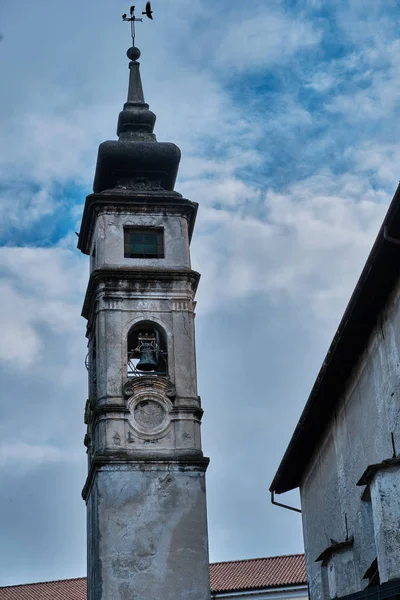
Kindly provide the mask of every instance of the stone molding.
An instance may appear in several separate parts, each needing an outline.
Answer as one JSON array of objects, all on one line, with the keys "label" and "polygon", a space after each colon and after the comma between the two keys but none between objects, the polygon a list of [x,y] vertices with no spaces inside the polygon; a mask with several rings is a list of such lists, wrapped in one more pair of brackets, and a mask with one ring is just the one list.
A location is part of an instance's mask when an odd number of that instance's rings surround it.
[{"label": "stone molding", "polygon": [[200,423],[204,412],[201,408],[193,406],[181,406],[174,408],[171,412],[171,420],[186,420],[188,415],[196,420]]},{"label": "stone molding", "polygon": [[332,542],[315,560],[316,563],[322,561],[323,564],[327,562],[331,557],[333,555],[349,548],[353,547],[354,543],[354,538],[350,536],[350,538],[342,542],[337,542],[332,540]]},{"label": "stone molding", "polygon": [[167,394],[167,390],[171,389],[171,383],[168,379],[161,377],[144,377],[133,378],[130,387],[125,384],[124,389],[125,395],[129,389],[130,393],[127,400],[127,404],[129,411],[128,421],[130,426],[141,439],[157,437],[163,437],[171,427],[171,416],[173,405]]},{"label": "stone molding", "polygon": [[129,457],[129,452],[119,452],[108,453],[105,455],[94,455],[91,460],[88,475],[82,491],[82,497],[86,503],[96,475],[99,470],[105,467],[112,468],[125,467],[125,470],[138,471],[156,471],[161,470],[169,471],[173,470],[206,472],[210,458],[204,457],[201,451],[194,452],[180,451],[175,451],[173,457],[167,457],[158,453],[149,454],[146,450],[143,456],[137,455],[133,458]]},{"label": "stone molding", "polygon": [[[91,273],[85,297],[81,315],[89,321],[97,298],[98,293],[107,294],[111,292],[118,293],[123,295],[124,290],[122,286],[127,282],[138,283],[144,283],[148,286],[154,285],[155,289],[159,290],[161,285],[179,281],[183,282],[190,286],[192,295],[195,295],[200,278],[200,274],[194,270],[188,269],[163,269],[147,267],[143,268],[110,267],[112,266],[95,270]],[[97,289],[102,284],[101,290]]]},{"label": "stone molding", "polygon": [[173,400],[176,395],[176,390],[175,386],[168,377],[159,376],[149,374],[151,375],[145,375],[138,377],[129,378],[123,386],[123,392],[124,396],[130,396],[134,395],[136,391],[144,386],[148,389],[150,388],[154,388],[161,393],[166,395],[169,399]]},{"label": "stone molding", "polygon": [[391,468],[400,466],[400,457],[393,457],[395,458],[386,459],[379,463],[369,465],[364,472],[359,480],[356,485],[359,486],[369,485],[372,481],[375,476],[379,471],[391,469]]}]

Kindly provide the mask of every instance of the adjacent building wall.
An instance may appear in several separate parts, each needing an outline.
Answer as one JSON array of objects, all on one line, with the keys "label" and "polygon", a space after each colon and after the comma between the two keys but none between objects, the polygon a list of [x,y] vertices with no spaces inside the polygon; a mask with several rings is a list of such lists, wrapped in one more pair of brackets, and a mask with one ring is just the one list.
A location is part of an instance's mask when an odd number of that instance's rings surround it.
[{"label": "adjacent building wall", "polygon": [[[365,352],[355,364],[355,368],[337,405],[335,413],[304,475],[300,486],[305,547],[307,560],[307,573],[312,600],[325,600],[330,597],[341,596],[362,590],[369,582],[363,577],[373,561],[377,558],[381,583],[400,576],[400,468],[385,469],[369,486],[357,486],[358,481],[368,466],[393,457],[392,433],[396,451],[400,456],[400,286],[398,286],[378,320]],[[389,565],[390,556],[396,556],[395,565]],[[323,560],[316,560],[325,551]]]}]

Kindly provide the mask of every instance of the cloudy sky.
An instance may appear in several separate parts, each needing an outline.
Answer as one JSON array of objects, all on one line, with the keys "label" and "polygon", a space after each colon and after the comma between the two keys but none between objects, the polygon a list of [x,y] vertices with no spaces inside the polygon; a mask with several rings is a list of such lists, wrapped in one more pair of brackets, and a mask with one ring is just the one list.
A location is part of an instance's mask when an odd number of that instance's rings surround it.
[{"label": "cloudy sky", "polygon": [[[268,489],[394,191],[400,174],[400,0],[153,0],[154,20],[137,27],[145,96],[157,118],[156,131],[159,141],[174,141],[183,153],[177,190],[201,205],[192,245],[193,267],[202,273],[196,316],[199,386],[204,409],[203,434],[204,450],[211,459],[207,481],[211,561],[302,552],[300,515],[271,506]],[[116,121],[127,91],[129,28],[119,18],[130,6],[121,0],[19,0],[2,0],[0,7],[0,207],[0,585],[81,576],[85,574],[85,507],[80,495],[86,472],[83,413],[87,391],[85,366],[85,321],[79,316],[88,275],[87,258],[77,251],[75,231],[79,230],[84,198],[91,190],[98,143],[115,137]]]}]

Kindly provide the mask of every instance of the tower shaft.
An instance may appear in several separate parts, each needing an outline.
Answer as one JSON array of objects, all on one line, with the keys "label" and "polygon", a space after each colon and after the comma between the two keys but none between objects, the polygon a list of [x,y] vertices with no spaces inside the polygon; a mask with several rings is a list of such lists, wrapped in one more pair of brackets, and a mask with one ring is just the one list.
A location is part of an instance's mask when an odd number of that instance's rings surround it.
[{"label": "tower shaft", "polygon": [[90,276],[82,314],[87,319],[89,396],[85,411],[88,475],[83,494],[87,507],[88,541],[88,600],[208,600],[210,593],[205,481],[205,473],[208,463],[202,452],[200,430],[202,411],[197,390],[194,325],[195,294],[200,275],[191,269],[189,245],[198,206],[173,190],[181,152],[174,144],[157,142],[153,132],[155,116],[144,101],[138,62],[131,61],[128,100],[118,120],[119,140],[100,144],[93,193],[86,199],[78,247],[91,257]]}]

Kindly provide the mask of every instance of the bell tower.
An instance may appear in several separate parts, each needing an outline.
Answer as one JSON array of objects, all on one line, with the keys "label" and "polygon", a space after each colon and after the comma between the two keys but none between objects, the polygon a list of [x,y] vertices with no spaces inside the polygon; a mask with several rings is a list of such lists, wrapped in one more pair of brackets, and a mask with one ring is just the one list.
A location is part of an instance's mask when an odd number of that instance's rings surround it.
[{"label": "bell tower", "polygon": [[202,454],[200,431],[202,411],[197,389],[194,328],[195,295],[200,275],[191,269],[189,246],[196,218],[197,204],[184,198],[174,189],[180,158],[180,150],[175,144],[158,142],[153,132],[156,117],[144,100],[138,60],[141,52],[134,46],[127,51],[130,72],[128,98],[118,119],[117,140],[104,142],[99,147],[93,191],[86,200],[77,248],[90,257],[90,276],[82,313],[87,320],[89,395],[85,411],[88,476],[82,493],[87,507],[88,557],[88,600],[209,600],[210,593],[205,478],[208,461]]}]

